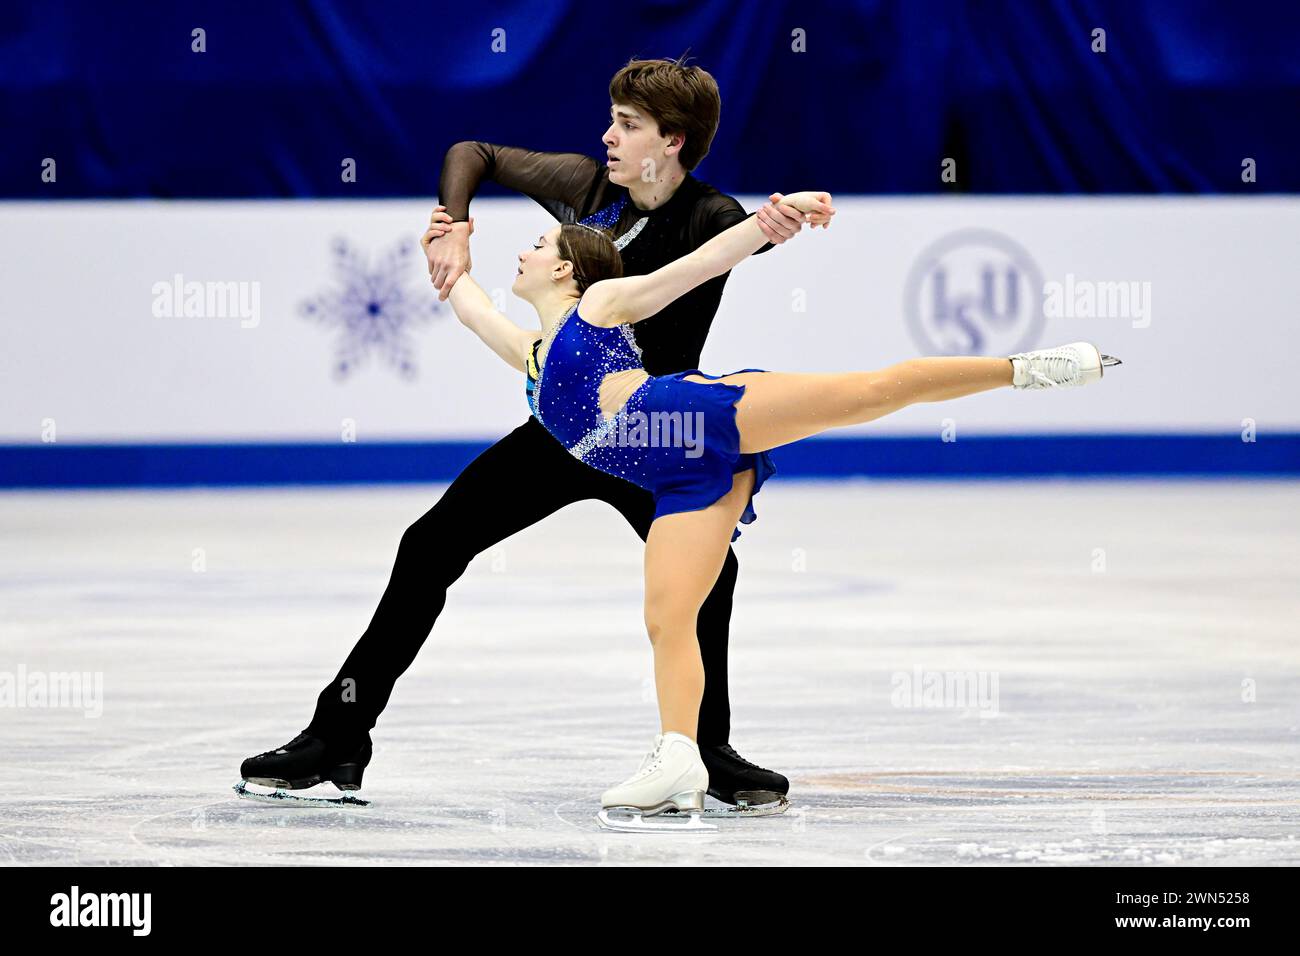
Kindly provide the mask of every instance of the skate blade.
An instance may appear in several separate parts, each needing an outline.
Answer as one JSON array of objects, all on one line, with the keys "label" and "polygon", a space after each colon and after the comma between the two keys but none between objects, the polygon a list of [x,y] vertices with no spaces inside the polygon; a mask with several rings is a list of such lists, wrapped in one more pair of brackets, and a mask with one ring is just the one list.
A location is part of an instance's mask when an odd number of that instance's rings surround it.
[{"label": "skate blade", "polygon": [[1102,353],[1101,356],[1101,363],[1103,367],[1108,367],[1123,364],[1121,360],[1113,356]]},{"label": "skate blade", "polygon": [[348,793],[336,798],[298,796],[288,792],[282,788],[277,788],[272,794],[247,789],[247,781],[241,780],[232,790],[241,798],[284,805],[289,804],[311,806],[363,807],[370,806],[370,802]]},{"label": "skate blade", "polygon": [[717,831],[718,826],[703,822],[701,811],[691,811],[684,813],[663,813],[647,816],[638,808],[611,807],[601,809],[596,816],[600,828],[613,831],[637,833],[644,832],[685,832],[692,833]]},{"label": "skate blade", "polygon": [[785,812],[790,808],[790,803],[786,796],[778,793],[763,791],[750,791],[735,793],[737,802],[735,806],[724,804],[704,808],[703,816],[712,819],[732,819],[774,816]]}]

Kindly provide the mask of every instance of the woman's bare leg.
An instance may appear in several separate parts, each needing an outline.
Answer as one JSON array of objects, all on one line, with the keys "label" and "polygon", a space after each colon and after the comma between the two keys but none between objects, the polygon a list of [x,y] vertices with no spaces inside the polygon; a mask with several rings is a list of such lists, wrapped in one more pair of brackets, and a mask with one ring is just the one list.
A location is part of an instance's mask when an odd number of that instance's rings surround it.
[{"label": "woman's bare leg", "polygon": [[[725,376],[715,381],[747,387],[736,407],[741,453],[765,451],[834,428],[871,421],[916,403],[945,401],[1012,384],[1013,368],[1010,359],[987,357],[928,357],[907,360],[877,371],[829,373],[746,372]],[[707,383],[714,380],[689,375],[686,380]]]},{"label": "woman's bare leg", "polygon": [[732,491],[706,509],[667,515],[654,520],[647,537],[645,551],[645,622],[654,652],[656,686],[661,720],[661,732],[677,732],[695,740],[705,677],[696,631],[698,613],[721,571],[734,530],[753,489],[755,474],[752,469],[734,475]]}]

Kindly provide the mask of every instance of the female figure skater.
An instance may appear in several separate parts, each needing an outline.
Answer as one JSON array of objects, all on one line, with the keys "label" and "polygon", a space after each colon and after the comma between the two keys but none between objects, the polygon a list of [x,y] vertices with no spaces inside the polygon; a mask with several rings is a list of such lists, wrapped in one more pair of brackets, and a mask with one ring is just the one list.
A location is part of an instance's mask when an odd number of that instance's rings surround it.
[{"label": "female figure skater", "polygon": [[[833,428],[871,421],[915,403],[945,401],[1000,387],[1027,389],[1084,385],[1101,379],[1103,366],[1119,363],[1085,342],[1007,357],[934,357],[910,359],[877,371],[800,374],[747,369],[716,377],[694,370],[652,377],[643,369],[629,325],[656,313],[694,287],[737,266],[768,240],[752,217],[723,232],[690,253],[647,275],[623,277],[619,253],[607,233],[587,225],[556,225],[520,256],[512,291],[537,309],[541,329],[524,330],[507,320],[466,272],[449,294],[455,312],[500,358],[527,375],[526,392],[536,417],[557,440],[582,462],[651,490],[656,514],[645,544],[645,624],[652,644],[661,730],[635,776],[603,793],[599,821],[609,829],[714,829],[700,820],[708,776],[694,739],[705,677],[695,630],[699,607],[712,588],[738,524],[755,520],[751,499],[775,470],[769,450]],[[834,211],[827,193],[804,192],[773,198],[798,210],[809,223],[828,227]]]}]

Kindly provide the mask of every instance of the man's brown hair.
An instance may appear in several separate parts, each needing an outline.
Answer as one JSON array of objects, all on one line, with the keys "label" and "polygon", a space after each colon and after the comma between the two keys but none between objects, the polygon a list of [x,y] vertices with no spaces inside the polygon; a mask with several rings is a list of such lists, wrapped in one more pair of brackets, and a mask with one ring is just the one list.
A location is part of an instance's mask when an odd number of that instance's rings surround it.
[{"label": "man's brown hair", "polygon": [[707,154],[720,121],[721,101],[719,89],[712,75],[700,67],[685,65],[685,56],[675,60],[660,59],[642,60],[634,59],[616,73],[610,82],[609,93],[612,102],[629,104],[654,119],[662,136],[684,135],[684,143],[678,155],[684,169],[692,171]]}]

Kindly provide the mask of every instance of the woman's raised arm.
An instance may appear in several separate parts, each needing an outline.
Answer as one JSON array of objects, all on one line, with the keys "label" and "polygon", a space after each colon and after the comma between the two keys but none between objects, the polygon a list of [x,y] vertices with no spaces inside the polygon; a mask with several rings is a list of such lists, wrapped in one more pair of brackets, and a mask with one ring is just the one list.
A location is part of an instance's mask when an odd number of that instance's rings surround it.
[{"label": "woman's raised arm", "polygon": [[453,309],[462,323],[473,331],[514,370],[527,372],[526,358],[533,342],[542,337],[539,330],[529,331],[516,325],[494,308],[490,298],[466,271],[457,280],[451,291],[449,299]]},{"label": "woman's raised arm", "polygon": [[[595,325],[612,326],[635,322],[656,314],[677,298],[699,285],[728,271],[769,241],[757,224],[755,217],[751,216],[714,237],[694,251],[647,275],[604,280],[593,284],[582,297],[582,317]],[[780,198],[779,203],[794,206],[814,225],[827,225],[835,212],[829,193],[801,192]]]}]

